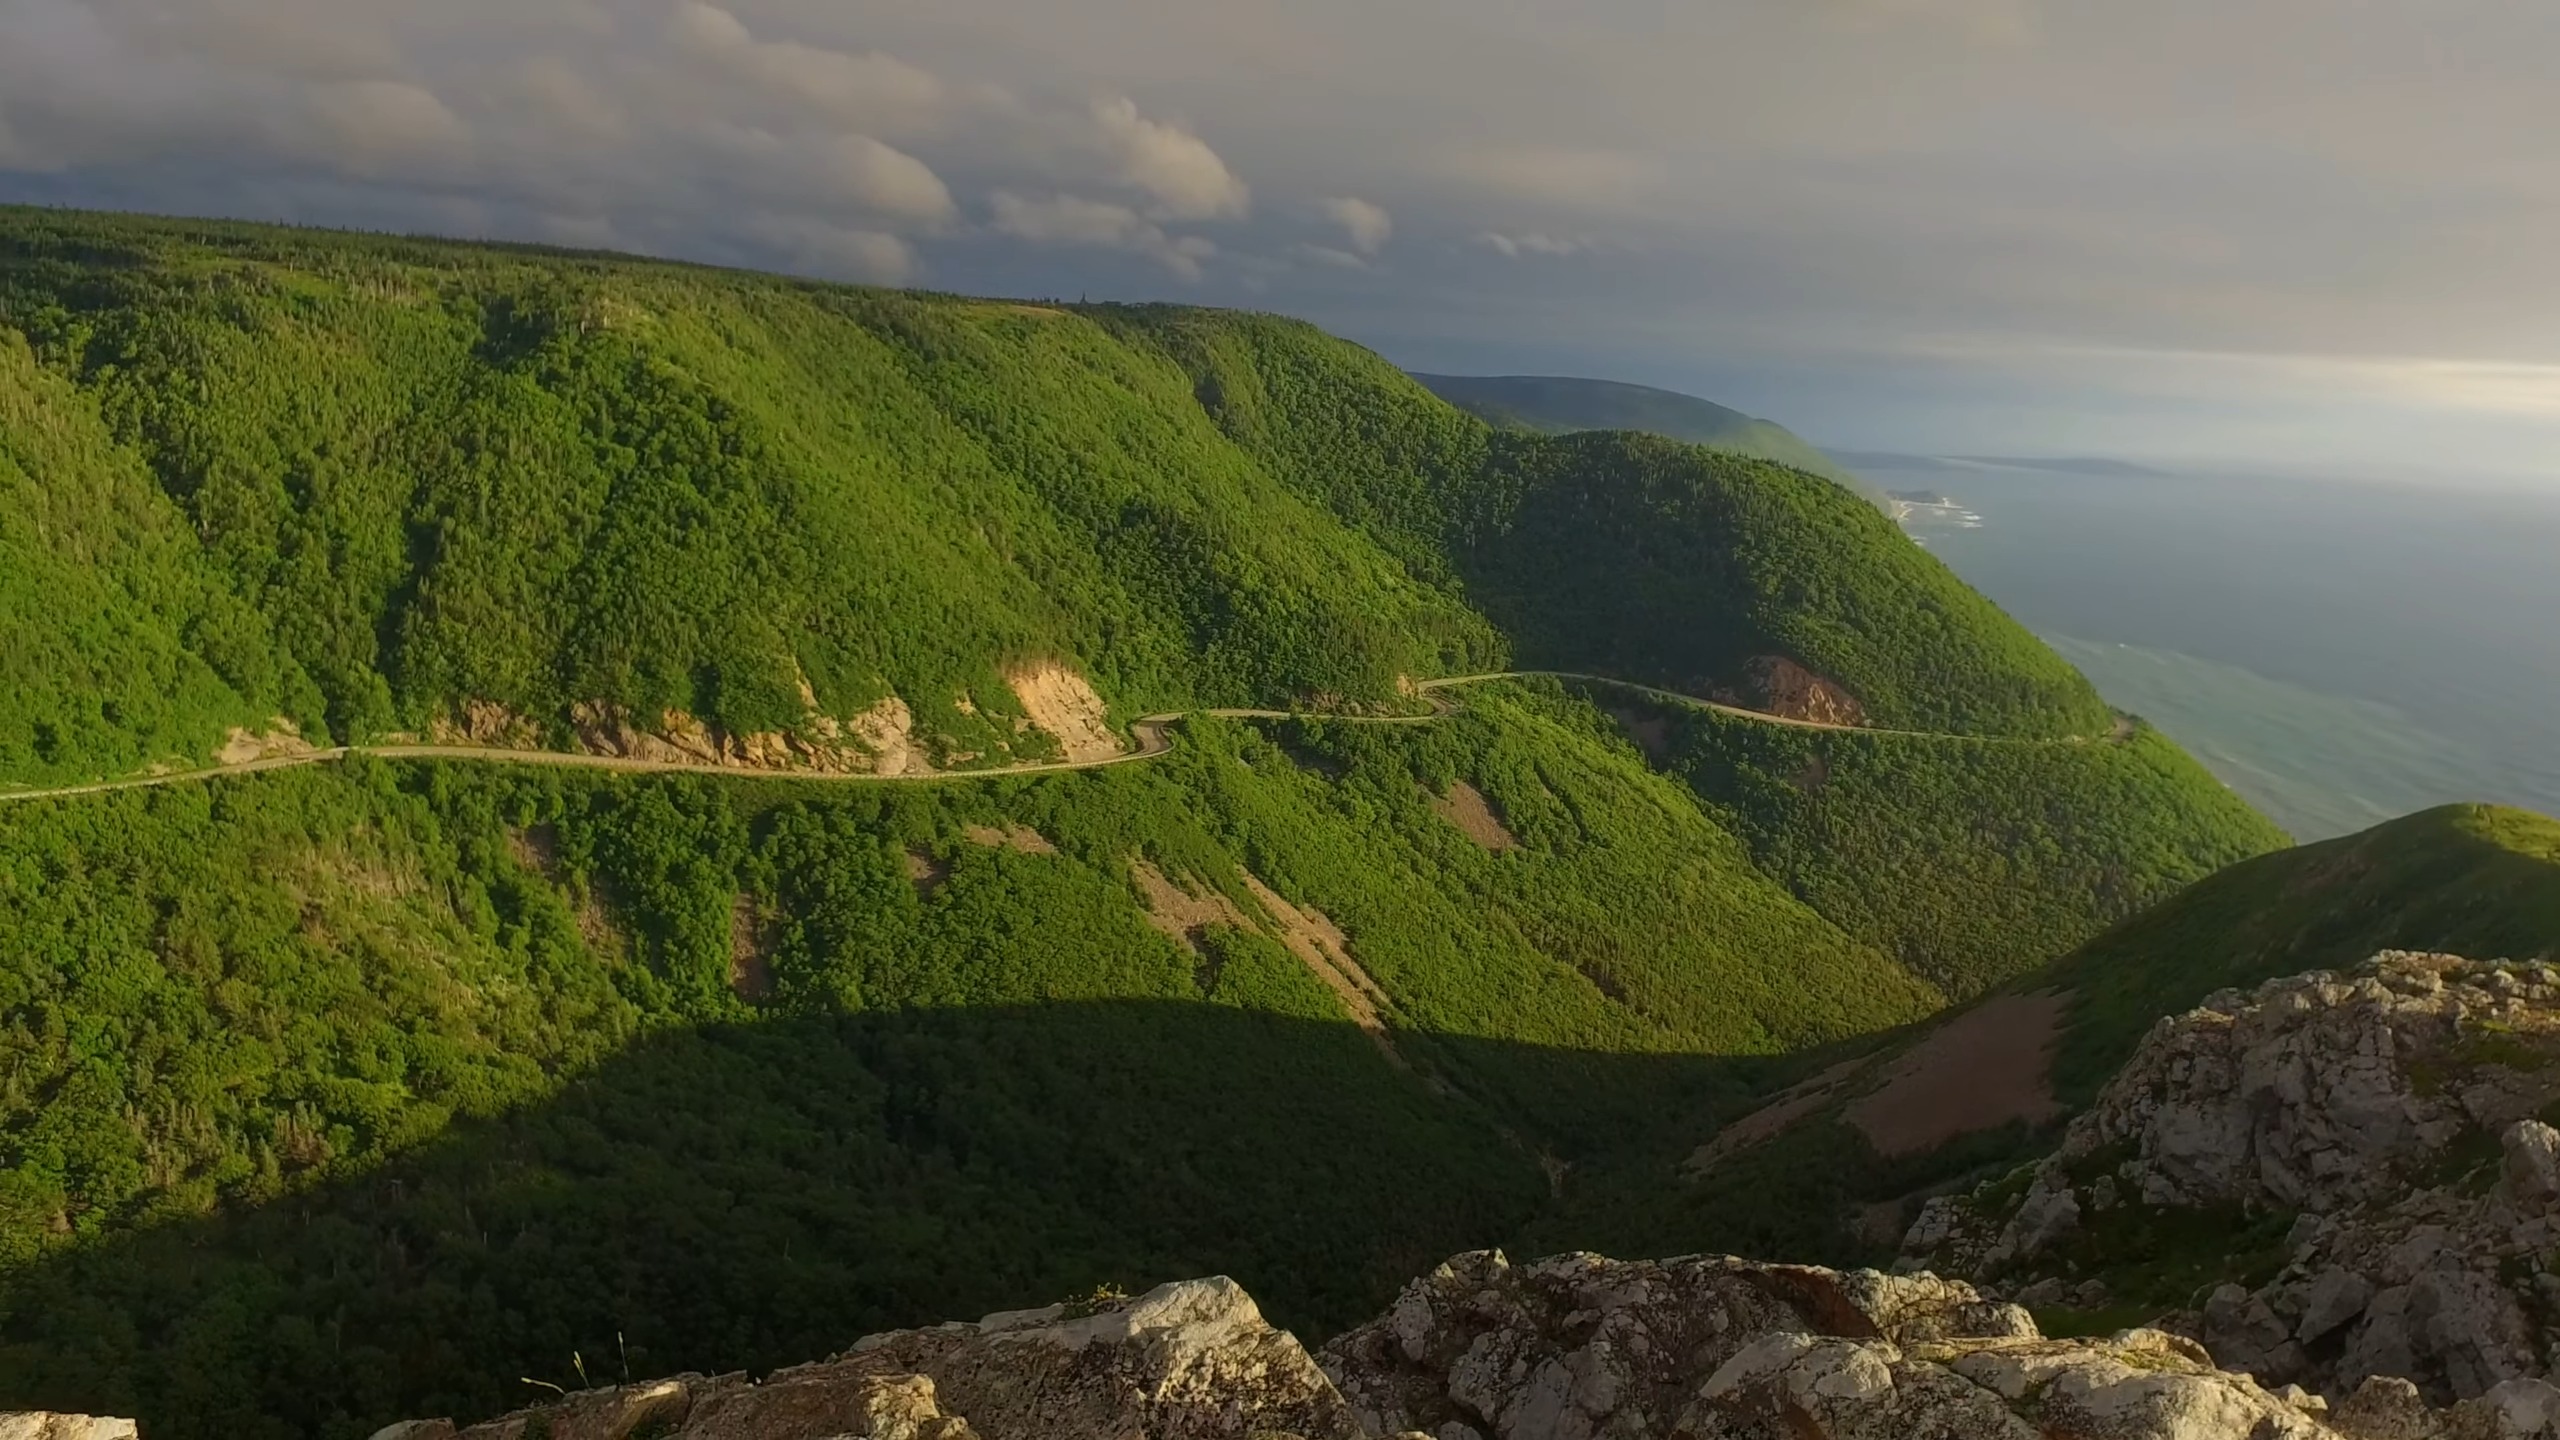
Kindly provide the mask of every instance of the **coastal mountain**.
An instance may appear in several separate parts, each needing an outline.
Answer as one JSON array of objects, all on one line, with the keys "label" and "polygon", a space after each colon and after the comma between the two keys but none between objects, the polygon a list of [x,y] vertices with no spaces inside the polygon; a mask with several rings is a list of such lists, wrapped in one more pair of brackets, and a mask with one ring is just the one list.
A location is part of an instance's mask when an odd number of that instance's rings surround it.
[{"label": "coastal mountain", "polygon": [[1873,501],[1881,501],[1881,491],[1829,455],[1782,426],[1687,394],[1621,382],[1546,376],[1454,376],[1416,373],[1415,378],[1442,399],[1498,427],[1553,434],[1601,430],[1639,431],[1764,459],[1828,479]]},{"label": "coastal mountain", "polygon": [[1165,308],[1049,307],[837,288],[645,262],[19,210],[0,215],[0,495],[11,649],[0,715],[0,782],[41,784],[203,763],[233,730],[324,746],[402,735],[571,749],[626,733],[764,753],[831,748],[850,764],[900,751],[941,769],[1058,755],[1080,736],[1032,708],[1104,710],[1112,720],[1202,705],[1392,705],[1407,679],[1505,668],[1587,668],[1703,694],[1778,656],[1854,693],[1872,724],[1975,734],[2053,736],[2104,731],[2111,717],[2083,679],[1875,515],[1775,465],[1632,435],[1499,432],[1443,404],[1372,355],[1286,320]]},{"label": "coastal mountain", "polygon": [[1873,1042],[2017,977],[2283,838],[2161,735],[2108,709],[2080,676],[1852,494],[1796,469],[1644,434],[1502,431],[1449,406],[1375,356],[1290,320],[1175,307],[1062,307],[871,291],[608,256],[14,210],[0,227],[0,1033],[0,1403],[141,1416],[153,1438],[357,1435],[405,1414],[496,1415],[613,1357],[633,1375],[775,1367],[947,1313],[1224,1271],[1311,1335],[1359,1324],[1438,1256],[1495,1243],[1651,1235],[1693,1195],[1676,1163],[1810,1053]]},{"label": "coastal mountain", "polygon": [[1611,1236],[1623,1248],[1661,1245],[1669,1234],[1717,1233],[1754,1252],[1881,1264],[1927,1200],[2003,1176],[2049,1152],[2168,1017],[2304,973],[2351,972],[2378,952],[2447,952],[2528,962],[2560,956],[2560,821],[2499,807],[2457,805],[2406,817],[2359,835],[2269,854],[2228,868],[1970,1004],[1880,1044],[1852,1043],[1798,1063],[1791,1083],[1729,1112],[1723,1130],[1691,1159],[1692,1184],[1658,1209],[1645,1228]]}]

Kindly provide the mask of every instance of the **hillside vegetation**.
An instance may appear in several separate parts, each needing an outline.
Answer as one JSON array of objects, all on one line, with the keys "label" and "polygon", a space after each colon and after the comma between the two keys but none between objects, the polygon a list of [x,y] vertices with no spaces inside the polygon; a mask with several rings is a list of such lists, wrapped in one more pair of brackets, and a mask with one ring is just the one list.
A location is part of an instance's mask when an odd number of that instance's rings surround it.
[{"label": "hillside vegetation", "polygon": [[[1913,1024],[2276,838],[2166,741],[2118,722],[2080,676],[1855,497],[1803,471],[1643,434],[1497,431],[1374,357],[1294,321],[1167,307],[1053,307],[861,290],[604,256],[17,210],[0,223],[0,785],[22,790],[202,765],[223,748],[433,739],[588,748],[599,725],[813,743],[890,728],[939,770],[994,769],[1090,746],[1035,714],[1033,674],[1094,691],[1092,723],[1242,704],[1314,713],[1282,722],[1181,721],[1170,750],[1107,769],[904,785],[735,773],[673,778],[357,755],[340,764],[69,798],[0,798],[0,1402],[143,1415],[155,1436],[340,1435],[405,1413],[488,1413],[627,1350],[637,1373],[774,1364],[950,1310],[1224,1270],[1315,1333],[1376,1309],[1400,1280],[1456,1249],[1545,1233],[1721,1246],[1730,1215],[1665,1182],[1668,1163],[1817,1050]],[[1688,716],[1670,746],[1554,680],[1471,684],[1429,717],[1411,682],[1514,668],[1594,673],[1710,696],[1780,663],[1895,735]]]},{"label": "hillside vegetation", "polygon": [[[1687,686],[1774,651],[1855,688],[1879,722],[2033,735],[2104,728],[2105,709],[2075,673],[1853,499],[1778,466],[1632,438],[1497,436],[1366,353],[1293,323],[1200,311],[1055,309],[833,287],[600,257],[15,210],[0,213],[0,364],[12,377],[0,426],[12,550],[81,545],[101,562],[65,591],[13,576],[5,622],[102,670],[101,636],[167,684],[50,682],[14,695],[0,714],[0,779],[35,783],[203,761],[228,727],[284,715],[314,742],[417,732],[487,704],[561,745],[581,704],[651,720],[673,710],[739,736],[852,720],[893,694],[946,763],[1000,762],[1024,739],[1007,672],[1051,660],[1086,674],[1118,713],[1306,698],[1388,704],[1400,680],[1575,655]],[[79,667],[12,657],[13,668],[76,678]]]},{"label": "hillside vegetation", "polygon": [[2560,820],[2504,807],[2466,804],[2421,812],[2356,835],[2265,856],[2226,871],[2139,915],[2053,965],[2040,982],[2067,988],[2075,1002],[2054,1063],[2057,1092],[2071,1104],[2085,1103],[2124,1061],[2155,1018],[2188,1009],[2217,990],[2248,987],[2310,969],[2350,969],[2383,950],[2405,950],[2518,960],[2560,957]]},{"label": "hillside vegetation", "polygon": [[[0,833],[0,993],[0,1397],[143,1414],[159,1435],[342,1434],[419,1409],[485,1413],[525,1397],[509,1380],[630,1349],[649,1369],[775,1364],[917,1316],[1211,1269],[1251,1278],[1287,1322],[1325,1330],[1367,1313],[1431,1255],[1508,1238],[1550,1198],[1546,1173],[1651,1136],[1735,1083],[1710,1056],[1766,1055],[1909,1021],[1939,1004],[1935,991],[1795,902],[1583,707],[1535,690],[1488,695],[1443,726],[1252,728],[1198,721],[1162,764],[967,787],[838,787],[373,763],[18,807]],[[1383,997],[1374,1040],[1298,954],[1267,892],[1336,926]],[[1519,848],[1490,851],[1431,804],[1462,780],[1495,806]],[[1140,864],[1225,911],[1173,939]]]},{"label": "hillside vegetation", "polygon": [[1872,501],[1882,500],[1881,491],[1787,428],[1691,395],[1630,383],[1550,376],[1455,376],[1417,373],[1414,378],[1441,398],[1498,427],[1553,434],[1595,430],[1639,431],[1764,459],[1828,479]]},{"label": "hillside vegetation", "polygon": [[2227,866],[2284,846],[2285,836],[2228,789],[2199,781],[2197,762],[2146,726],[2121,738],[2080,744],[2036,744],[1769,726],[1702,709],[1666,707],[1665,768],[1689,780],[1719,820],[1749,845],[1762,868],[1827,917],[1960,997],[1996,987],[2090,940],[2115,917],[2134,915]]},{"label": "hillside vegetation", "polygon": [[[2524,960],[2560,957],[2560,820],[2489,806],[2455,806],[2416,814],[2355,836],[2261,856],[2216,873],[2003,988],[2010,997],[2059,992],[2065,1002],[2046,1073],[2061,1116],[2087,1105],[2161,1017],[2185,1012],[2216,993],[2314,969],[2351,969],[2385,949]],[[2051,1146],[2056,1127],[2013,1124],[1964,1136],[1927,1152],[1884,1158],[1844,1116],[1845,1107],[1892,1082],[1896,1060],[1963,1016],[1959,1011],[1887,1041],[1840,1046],[1794,1064],[1803,1076],[1850,1057],[1865,1057],[1864,1065],[1759,1143],[1741,1149],[1686,1186],[1662,1188],[1655,1177],[1679,1156],[1664,1151],[1649,1165],[1624,1159],[1584,1193],[1570,1222],[1542,1221],[1541,1240],[1565,1234],[1620,1248],[1660,1248],[1692,1234],[1732,1235],[1736,1248],[1844,1263],[1884,1263],[1922,1195],[1994,1177]],[[1752,1112],[1756,1100],[1730,1096],[1718,1116],[1729,1124]]]}]

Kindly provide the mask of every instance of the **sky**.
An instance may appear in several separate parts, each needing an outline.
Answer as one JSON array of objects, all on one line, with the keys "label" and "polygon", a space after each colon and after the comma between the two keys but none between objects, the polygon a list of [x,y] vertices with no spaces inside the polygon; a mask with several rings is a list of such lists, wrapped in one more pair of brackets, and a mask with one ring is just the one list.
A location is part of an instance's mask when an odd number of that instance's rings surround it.
[{"label": "sky", "polygon": [[537,240],[957,291],[1245,305],[1309,317],[1417,369],[1597,375],[1679,388],[1778,419],[1828,445],[1937,453],[2086,454],[2560,487],[2560,51],[2560,7],[2547,0],[993,0],[0,0],[0,199]]}]

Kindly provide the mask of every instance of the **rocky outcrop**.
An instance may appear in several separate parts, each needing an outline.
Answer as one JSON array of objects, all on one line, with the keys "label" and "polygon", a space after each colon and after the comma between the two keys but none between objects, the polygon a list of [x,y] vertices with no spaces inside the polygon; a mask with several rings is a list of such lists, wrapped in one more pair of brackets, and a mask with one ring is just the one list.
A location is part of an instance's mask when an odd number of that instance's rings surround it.
[{"label": "rocky outcrop", "polygon": [[744,1375],[682,1376],[645,1385],[587,1392],[459,1430],[439,1420],[385,1430],[375,1440],[618,1440],[639,1433],[679,1440],[1119,1440],[1135,1435],[1163,1440],[1367,1440],[1341,1396],[1294,1337],[1269,1325],[1241,1286],[1222,1278],[1166,1285],[1138,1299],[993,1315],[979,1322],[872,1336],[832,1359],[778,1372],[756,1383]]},{"label": "rocky outcrop", "polygon": [[[2536,1116],[2560,1098],[2560,969],[2394,952],[2351,974],[2318,973],[2215,996],[2194,1012],[2165,1020],[2027,1180],[1932,1202],[1904,1242],[1908,1263],[2011,1287],[2048,1303],[2107,1274],[2115,1238],[2178,1214],[2227,1218],[2229,1236],[2251,1228],[2280,1238],[2256,1269],[2189,1296],[2158,1296],[2166,1323],[2199,1337],[2219,1360],[2272,1384],[2303,1383],[2342,1400],[2371,1375],[2405,1378],[2437,1402],[2488,1396],[2504,1382],[2544,1373],[2560,1350],[2560,1133]],[[2230,1271],[2249,1269],[2251,1257],[2232,1254]]]},{"label": "rocky outcrop", "polygon": [[2025,1311],[1984,1301],[1971,1287],[1935,1279],[1757,1264],[1722,1257],[1622,1264],[1587,1255],[1568,1255],[1515,1267],[1496,1251],[1460,1256],[1406,1287],[1386,1316],[1327,1345],[1321,1361],[1369,1428],[1378,1433],[1421,1431],[1446,1440],[1593,1440],[1597,1437],[1670,1435],[1719,1368],[1761,1340],[1786,1335],[1886,1341],[2033,1336]]},{"label": "rocky outcrop", "polygon": [[1788,657],[1769,655],[1752,658],[1744,667],[1739,684],[1709,688],[1712,699],[1786,719],[1853,728],[1867,724],[1863,705],[1841,685],[1812,671]]},{"label": "rocky outcrop", "polygon": [[[1407,1287],[1387,1314],[1326,1346],[1320,1362],[1266,1321],[1242,1289],[1224,1278],[1167,1285],[1143,1297],[990,1316],[983,1321],[871,1336],[834,1358],[764,1377],[692,1375],[577,1394],[466,1428],[434,1419],[386,1426],[372,1440],[1466,1440],[2560,1440],[2560,1390],[2536,1380],[2508,1380],[2455,1407],[2435,1407],[2407,1380],[2373,1379],[2339,1402],[2218,1369],[2194,1339],[2149,1328],[2084,1341],[2041,1337],[2026,1311],[1939,1277],[1759,1264],[1716,1256],[1629,1264],[1577,1253],[1514,1267],[1498,1251],[1460,1255]],[[0,1440],[133,1440],[130,1424],[50,1416],[0,1416]]]},{"label": "rocky outcrop", "polygon": [[2301,1389],[2273,1390],[2217,1367],[2194,1339],[2147,1328],[2084,1341],[2043,1338],[2025,1311],[1936,1276],[1843,1272],[1709,1257],[1633,1264],[1571,1254],[1516,1267],[1492,1252],[1461,1256],[1407,1287],[1387,1315],[1325,1347],[1322,1362],[1371,1433],[1443,1440],[2514,1440],[2547,1436],[2560,1390],[2528,1381],[2455,1409],[2432,1408],[2414,1388],[2385,1382],[2339,1407]]},{"label": "rocky outcrop", "polygon": [[135,1440],[137,1428],[131,1420],[53,1413],[0,1413],[0,1440]]}]

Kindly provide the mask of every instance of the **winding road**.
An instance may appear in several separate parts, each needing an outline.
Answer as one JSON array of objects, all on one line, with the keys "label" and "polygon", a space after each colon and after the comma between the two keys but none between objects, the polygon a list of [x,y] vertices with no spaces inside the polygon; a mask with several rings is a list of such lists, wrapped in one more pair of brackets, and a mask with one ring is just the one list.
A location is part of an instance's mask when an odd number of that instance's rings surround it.
[{"label": "winding road", "polygon": [[[434,745],[343,746],[268,757],[238,764],[33,790],[0,791],[0,804],[148,789],[338,762],[356,756],[388,760],[427,760],[548,766],[649,774],[703,774],[742,778],[867,784],[964,782],[999,777],[1092,770],[1159,758],[1173,749],[1171,726],[1190,716],[1259,720],[1326,719],[1358,723],[1401,725],[1430,723],[1455,712],[1457,703],[1439,693],[1466,686],[1510,680],[1544,678],[1603,685],[1663,701],[1764,724],[1804,729],[1994,744],[2089,744],[2090,737],[2043,740],[1873,728],[1777,716],[1613,677],[1566,671],[1506,671],[1422,681],[1414,687],[1433,707],[1428,715],[1374,716],[1257,709],[1219,708],[1152,715],[1131,722],[1138,748],[1104,759],[1030,763],[973,770],[901,775],[850,774],[760,769],[698,762],[658,761],[565,752]],[[2132,720],[2122,718],[2105,742],[2122,744],[2136,732]]]}]

